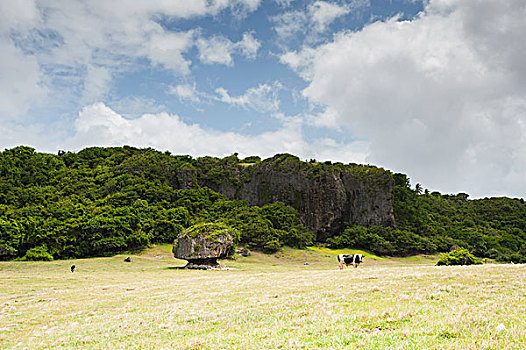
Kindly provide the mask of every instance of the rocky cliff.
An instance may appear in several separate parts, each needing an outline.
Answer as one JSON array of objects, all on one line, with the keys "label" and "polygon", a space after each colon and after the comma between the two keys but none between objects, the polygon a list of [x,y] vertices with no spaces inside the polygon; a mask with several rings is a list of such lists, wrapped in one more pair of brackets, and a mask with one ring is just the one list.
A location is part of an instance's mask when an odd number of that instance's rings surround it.
[{"label": "rocky cliff", "polygon": [[231,199],[245,200],[251,205],[263,205],[274,202],[280,201],[297,209],[304,224],[315,232],[319,241],[324,241],[328,238],[341,233],[347,225],[372,226],[370,225],[395,226],[392,203],[392,191],[393,183],[391,174],[383,169],[370,166],[307,162],[302,162],[296,156],[281,154],[259,162],[242,164],[235,156],[225,158],[214,164],[212,157],[202,161],[199,167],[202,171],[196,172],[191,169],[181,170],[178,177],[182,188],[192,187],[196,182],[202,186],[207,186],[216,191],[224,194]]}]

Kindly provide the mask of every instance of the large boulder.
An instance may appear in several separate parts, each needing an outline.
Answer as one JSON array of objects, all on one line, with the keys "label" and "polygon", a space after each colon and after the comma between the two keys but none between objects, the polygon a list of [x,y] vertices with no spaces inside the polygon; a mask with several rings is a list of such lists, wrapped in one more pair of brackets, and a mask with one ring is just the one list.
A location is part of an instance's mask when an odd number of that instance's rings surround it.
[{"label": "large boulder", "polygon": [[205,269],[224,268],[216,261],[219,259],[225,259],[234,255],[235,251],[235,244],[239,238],[239,233],[234,229],[226,225],[218,223],[201,223],[193,226],[181,232],[174,242],[173,247],[174,258],[187,260],[189,262],[184,268],[193,269]]}]

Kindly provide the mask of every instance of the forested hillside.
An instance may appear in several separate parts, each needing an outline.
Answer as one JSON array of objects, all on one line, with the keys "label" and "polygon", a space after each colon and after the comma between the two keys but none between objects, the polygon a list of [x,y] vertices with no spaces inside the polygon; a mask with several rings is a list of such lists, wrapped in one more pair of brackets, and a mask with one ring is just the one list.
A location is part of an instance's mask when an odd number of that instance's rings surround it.
[{"label": "forested hillside", "polygon": [[241,231],[240,243],[253,249],[274,252],[284,245],[303,247],[316,241],[328,243],[333,246],[362,248],[386,255],[406,255],[424,252],[448,251],[455,247],[466,247],[479,256],[509,261],[526,261],[526,206],[523,200],[505,198],[470,200],[463,194],[451,196],[410,189],[407,176],[371,166],[335,163],[302,162],[295,156],[284,154],[263,160],[258,157],[239,159],[236,154],[225,158],[177,156],[148,149],[138,149],[126,146],[115,148],[87,148],[77,153],[60,151],[58,155],[39,153],[29,147],[20,146],[0,153],[0,259],[61,259],[104,255],[132,249],[139,249],[155,242],[172,242],[182,229],[199,222],[225,222]]},{"label": "forested hillside", "polygon": [[[150,149],[142,150],[129,147],[115,148],[88,148],[77,153],[61,152],[57,155],[37,153],[30,147],[19,147],[2,152],[0,160],[0,258],[52,259],[94,256],[141,248],[155,242],[172,242],[181,230],[197,222],[222,221],[242,231],[241,243],[253,248],[271,252],[277,250],[284,244],[301,247],[311,243],[314,238],[313,233],[300,223],[298,211],[279,202],[259,207],[249,205],[243,201],[232,200],[206,187],[201,187],[195,183],[193,188],[179,189],[177,170],[191,168],[193,172],[200,161],[209,163],[213,158],[195,160],[187,156],[173,156]],[[221,160],[215,158],[215,163],[230,164],[231,158]]]},{"label": "forested hillside", "polygon": [[496,259],[502,261],[526,262],[526,206],[524,199],[498,198],[489,198],[469,200],[469,195],[464,193],[453,195],[443,195],[437,192],[430,192],[423,189],[417,184],[414,190],[409,189],[409,182],[406,176],[402,174],[395,174],[394,200],[394,210],[400,227],[433,241],[438,251],[445,251],[455,246],[469,248],[476,256]]},{"label": "forested hillside", "polygon": [[444,195],[437,192],[430,193],[417,184],[414,189],[410,188],[409,178],[403,174],[393,174],[394,183],[393,190],[393,208],[397,226],[394,230],[390,228],[375,226],[366,227],[356,226],[348,226],[341,235],[328,240],[332,247],[357,247],[369,250],[381,255],[409,255],[421,253],[446,252],[456,248],[467,248],[479,257],[495,259],[501,261],[526,262],[526,205],[523,199],[493,198],[470,200],[468,194]]}]

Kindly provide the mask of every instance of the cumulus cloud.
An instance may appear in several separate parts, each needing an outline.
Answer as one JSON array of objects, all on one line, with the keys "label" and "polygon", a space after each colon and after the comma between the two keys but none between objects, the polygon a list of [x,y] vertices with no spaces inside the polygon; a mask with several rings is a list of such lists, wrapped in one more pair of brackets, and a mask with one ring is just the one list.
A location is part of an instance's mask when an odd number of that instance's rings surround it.
[{"label": "cumulus cloud", "polygon": [[261,84],[257,87],[248,89],[243,95],[236,96],[232,96],[223,88],[216,89],[216,93],[218,94],[217,100],[231,105],[254,110],[260,112],[277,112],[279,109],[280,100],[279,102],[278,92],[282,89],[282,85],[278,81],[271,84]]},{"label": "cumulus cloud", "polygon": [[[236,16],[243,16],[256,10],[260,4],[260,0],[215,0],[133,1],[117,0],[113,1],[45,0],[22,0],[13,2],[0,1],[0,71],[5,72],[0,83],[1,113],[13,118],[27,111],[31,104],[45,96],[52,99],[59,95],[63,103],[65,93],[70,95],[70,99],[86,103],[92,102],[105,95],[111,86],[111,79],[118,74],[133,70],[146,59],[155,65],[178,75],[190,74],[192,66],[188,51],[194,47],[199,36],[197,32],[192,30],[184,31],[170,30],[160,24],[160,18],[173,19],[190,19],[216,15],[228,10]],[[232,43],[235,51],[249,58],[254,58],[260,43],[248,32],[239,43]],[[231,64],[227,54],[218,59],[222,63]]]},{"label": "cumulus cloud", "polygon": [[190,154],[194,156],[212,155],[217,156],[226,156],[238,151],[241,157],[251,155],[259,155],[263,157],[269,157],[277,153],[287,152],[297,155],[305,159],[310,158],[339,160],[340,156],[344,160],[363,161],[366,145],[359,143],[344,144],[328,138],[305,141],[302,131],[302,118],[281,118],[282,124],[277,130],[264,132],[253,136],[248,136],[233,132],[223,132],[204,128],[197,124],[190,124],[183,121],[179,116],[165,113],[146,114],[134,119],[127,119],[102,103],[96,103],[83,108],[75,121],[75,133],[65,146],[68,149],[74,149],[78,150],[89,145],[119,146],[125,144],[140,147],[152,147],[162,150],[169,150],[175,154]]},{"label": "cumulus cloud", "polygon": [[427,4],[424,12],[412,21],[401,21],[397,18],[368,25],[358,32],[346,32],[338,34],[330,43],[296,52],[288,52],[281,56],[281,60],[299,73],[309,83],[302,95],[312,103],[335,111],[329,116],[321,115],[317,123],[327,126],[340,126],[371,139],[369,161],[405,172],[424,184],[443,191],[464,191],[476,196],[519,193],[526,196],[526,183],[519,178],[526,173],[526,60],[526,42],[522,39],[526,29],[526,4],[519,0],[509,0],[500,2],[467,0],[431,0]]}]

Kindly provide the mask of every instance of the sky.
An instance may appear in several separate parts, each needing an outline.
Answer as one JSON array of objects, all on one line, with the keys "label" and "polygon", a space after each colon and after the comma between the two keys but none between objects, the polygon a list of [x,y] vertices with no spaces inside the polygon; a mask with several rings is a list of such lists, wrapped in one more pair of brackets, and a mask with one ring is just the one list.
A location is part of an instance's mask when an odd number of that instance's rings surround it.
[{"label": "sky", "polygon": [[526,20],[526,1],[520,0],[181,0],[0,0],[0,150],[26,144],[41,152],[78,151],[86,147],[131,145],[196,156],[258,155],[264,158],[280,153],[290,153],[306,160],[369,164],[409,175],[413,186],[419,182],[424,188],[445,193],[468,193],[473,198],[497,196],[526,197]]}]

